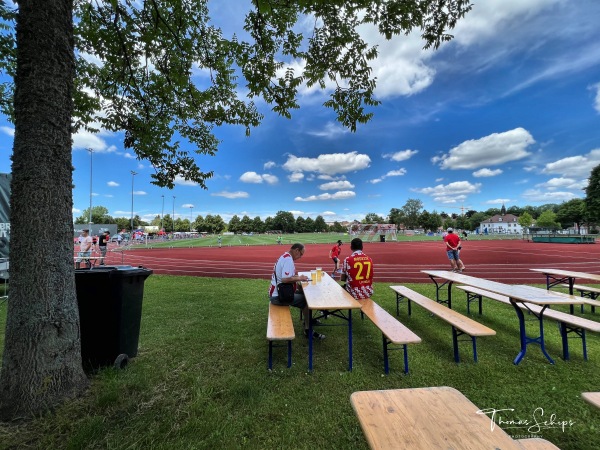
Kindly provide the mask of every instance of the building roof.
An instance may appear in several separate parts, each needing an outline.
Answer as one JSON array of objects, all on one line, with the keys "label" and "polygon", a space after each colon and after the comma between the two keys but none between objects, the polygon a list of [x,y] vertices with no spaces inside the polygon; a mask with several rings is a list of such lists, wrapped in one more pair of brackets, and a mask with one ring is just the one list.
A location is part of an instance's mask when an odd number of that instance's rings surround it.
[{"label": "building roof", "polygon": [[518,223],[518,217],[512,214],[508,214],[500,215],[502,214],[499,214],[495,215],[490,218],[484,220],[480,223],[487,223],[485,224],[494,223]]}]

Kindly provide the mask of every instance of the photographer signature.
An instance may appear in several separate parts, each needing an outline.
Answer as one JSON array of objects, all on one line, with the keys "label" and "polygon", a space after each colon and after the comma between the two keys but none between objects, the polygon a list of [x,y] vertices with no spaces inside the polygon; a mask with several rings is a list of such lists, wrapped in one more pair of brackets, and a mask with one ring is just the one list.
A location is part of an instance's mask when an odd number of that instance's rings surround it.
[{"label": "photographer signature", "polygon": [[536,434],[543,430],[550,429],[560,429],[564,432],[566,428],[572,427],[575,423],[573,420],[561,420],[557,419],[556,414],[545,415],[543,407],[538,407],[533,412],[531,418],[520,418],[508,420],[499,414],[508,411],[515,411],[511,408],[499,409],[491,408],[478,410],[476,414],[484,414],[489,416],[491,420],[491,431],[493,431],[496,425],[501,426],[504,430],[511,429],[525,429],[532,434]]}]

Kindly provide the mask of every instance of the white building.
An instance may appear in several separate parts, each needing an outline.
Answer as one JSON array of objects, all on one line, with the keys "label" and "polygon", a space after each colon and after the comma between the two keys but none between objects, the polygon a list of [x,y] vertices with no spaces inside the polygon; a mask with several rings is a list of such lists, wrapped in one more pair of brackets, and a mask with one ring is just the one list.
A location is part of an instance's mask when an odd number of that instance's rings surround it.
[{"label": "white building", "polygon": [[501,233],[506,234],[520,234],[523,230],[521,226],[518,222],[518,217],[511,214],[497,214],[485,220],[480,223],[480,234],[497,234]]}]

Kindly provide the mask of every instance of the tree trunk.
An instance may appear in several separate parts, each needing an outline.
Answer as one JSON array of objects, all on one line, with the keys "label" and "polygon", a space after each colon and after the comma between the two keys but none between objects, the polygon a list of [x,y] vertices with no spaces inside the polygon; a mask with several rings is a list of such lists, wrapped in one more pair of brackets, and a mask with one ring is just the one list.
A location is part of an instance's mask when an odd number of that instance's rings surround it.
[{"label": "tree trunk", "polygon": [[10,262],[11,272],[5,345],[0,376],[0,419],[11,420],[38,415],[83,392],[88,384],[81,362],[79,323],[73,265],[71,118],[73,109],[74,49],[72,16],[73,0],[20,0],[17,22],[17,62],[15,103],[15,130],[12,173]]}]

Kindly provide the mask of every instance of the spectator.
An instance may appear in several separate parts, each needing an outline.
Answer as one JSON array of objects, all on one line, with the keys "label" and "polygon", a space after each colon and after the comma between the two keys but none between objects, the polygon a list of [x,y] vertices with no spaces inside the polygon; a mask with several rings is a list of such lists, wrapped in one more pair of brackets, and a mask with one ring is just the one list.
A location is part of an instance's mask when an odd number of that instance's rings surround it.
[{"label": "spectator", "polygon": [[76,260],[76,269],[80,269],[81,263],[82,261],[86,260],[89,267],[90,261],[89,259],[91,255],[92,243],[92,239],[89,235],[89,229],[84,229],[81,233],[80,246],[80,250],[78,254],[78,258]]},{"label": "spectator", "polygon": [[452,228],[447,228],[447,234],[444,238],[446,249],[447,255],[452,267],[452,271],[461,273],[466,268],[460,258],[461,241],[458,234],[454,233]]},{"label": "spectator", "polygon": [[334,270],[332,273],[332,277],[335,277],[337,273],[340,273],[341,271],[339,268],[339,260],[338,256],[340,255],[341,251],[342,242],[343,241],[339,240],[337,242],[332,248],[329,253],[329,257],[333,260],[334,264]]},{"label": "spectator", "polygon": [[[269,291],[269,298],[270,302],[276,305],[281,305],[278,298],[278,293],[276,287],[278,283],[295,283],[294,301],[290,305],[301,309],[303,313],[304,323],[304,335],[308,338],[310,316],[310,312],[304,295],[301,288],[297,282],[308,281],[308,277],[297,274],[294,262],[302,257],[305,251],[304,245],[300,243],[295,243],[289,250],[279,257],[275,265],[271,280]],[[320,339],[324,339],[326,336],[315,331],[312,338]]]},{"label": "spectator", "polygon": [[352,252],[350,256],[346,257],[342,265],[341,274],[341,281],[346,281],[345,288],[356,300],[367,299],[373,295],[373,260],[363,252],[363,241],[359,238],[354,238],[349,245]]},{"label": "spectator", "polygon": [[110,240],[110,236],[109,231],[105,231],[101,233],[101,234],[98,241],[98,245],[100,252],[101,256],[100,265],[105,265],[105,259],[107,251],[107,245]]}]

